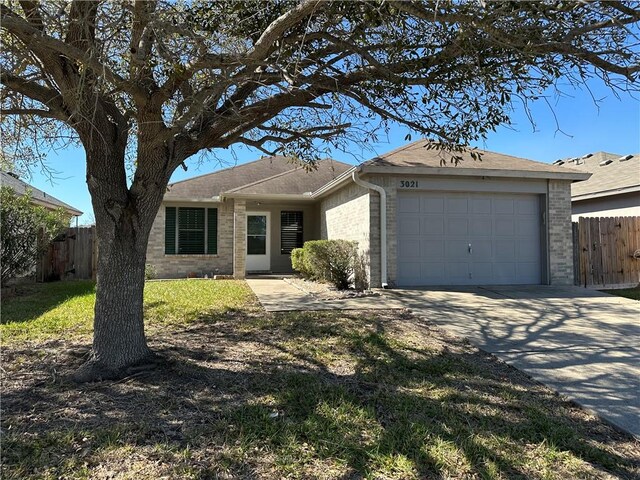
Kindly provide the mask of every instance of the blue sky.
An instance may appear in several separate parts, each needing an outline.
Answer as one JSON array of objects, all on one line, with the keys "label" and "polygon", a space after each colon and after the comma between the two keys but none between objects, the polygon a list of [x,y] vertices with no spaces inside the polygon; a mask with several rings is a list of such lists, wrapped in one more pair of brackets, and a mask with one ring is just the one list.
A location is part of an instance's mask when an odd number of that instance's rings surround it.
[{"label": "blue sky", "polygon": [[[548,96],[549,104],[542,100],[532,104],[531,109],[536,125],[535,130],[528,119],[523,108],[517,108],[512,117],[513,129],[503,127],[490,134],[485,142],[474,146],[498,152],[545,162],[600,151],[623,154],[640,152],[640,100],[626,94],[619,99],[607,88],[593,81],[589,86],[594,97],[601,99],[597,107],[587,90],[566,90],[570,94],[556,99],[551,92]],[[89,194],[85,181],[85,158],[83,149],[69,148],[65,150],[50,153],[47,160],[48,167],[57,172],[54,179],[35,168],[31,179],[24,180],[86,213],[80,218],[80,224],[91,224],[94,218]],[[173,181],[199,175],[232,165],[237,162],[231,153],[223,152],[223,164],[213,161],[200,164],[195,160],[187,161],[189,168],[187,172],[179,168],[172,177]],[[372,146],[376,155],[405,144],[404,137],[409,131],[401,127],[394,127],[385,141]],[[236,150],[238,164],[261,157],[262,153],[242,147]],[[371,158],[375,153],[358,150],[350,152],[361,161]],[[350,163],[358,163],[353,156],[335,152],[334,158]],[[557,131],[556,117],[562,131]]]}]

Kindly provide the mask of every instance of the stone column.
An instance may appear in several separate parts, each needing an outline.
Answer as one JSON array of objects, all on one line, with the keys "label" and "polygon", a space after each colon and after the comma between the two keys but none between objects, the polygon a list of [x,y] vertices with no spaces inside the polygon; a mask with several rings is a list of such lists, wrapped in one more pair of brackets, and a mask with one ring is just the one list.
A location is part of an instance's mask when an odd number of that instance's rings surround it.
[{"label": "stone column", "polygon": [[235,199],[234,202],[234,229],[233,270],[234,279],[245,279],[246,263],[246,201]]}]

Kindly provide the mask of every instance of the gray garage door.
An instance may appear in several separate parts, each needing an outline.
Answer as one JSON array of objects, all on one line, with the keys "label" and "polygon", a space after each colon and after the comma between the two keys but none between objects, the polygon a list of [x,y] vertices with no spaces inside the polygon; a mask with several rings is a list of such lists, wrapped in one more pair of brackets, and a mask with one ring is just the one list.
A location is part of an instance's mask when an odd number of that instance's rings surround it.
[{"label": "gray garage door", "polygon": [[398,284],[402,286],[443,285],[540,284],[542,269],[540,211],[540,201],[538,195],[510,194],[428,192],[401,192],[398,196],[397,216],[398,238]]}]

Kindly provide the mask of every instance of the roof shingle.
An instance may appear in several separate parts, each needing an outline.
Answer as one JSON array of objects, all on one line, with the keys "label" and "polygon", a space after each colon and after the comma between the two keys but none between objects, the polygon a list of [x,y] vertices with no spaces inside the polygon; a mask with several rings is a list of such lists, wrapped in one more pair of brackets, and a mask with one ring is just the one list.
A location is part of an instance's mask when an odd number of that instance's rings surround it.
[{"label": "roof shingle", "polygon": [[211,198],[227,192],[243,194],[301,194],[315,190],[352,166],[330,159],[321,160],[316,163],[317,168],[308,172],[298,163],[288,158],[281,156],[265,157],[258,160],[178,182],[169,185],[165,200],[192,198]]},{"label": "roof shingle", "polygon": [[[591,195],[614,194],[619,190],[624,190],[635,187],[640,187],[640,153],[636,153],[630,159],[623,161],[619,160],[624,156],[605,152],[598,152],[587,158],[581,158],[571,161],[565,161],[562,168],[568,167],[592,173],[590,179],[572,184],[572,197]],[[611,163],[604,165],[600,164],[611,159]]]},{"label": "roof shingle", "polygon": [[[363,163],[367,166],[414,167],[454,168],[467,168],[483,170],[507,170],[527,172],[562,173],[566,173],[567,169],[562,167],[499,153],[478,149],[469,149],[459,153],[448,152],[434,148],[426,148],[430,142],[426,140],[419,140]],[[471,150],[481,154],[481,161],[474,160],[471,155]],[[454,155],[458,155],[463,158],[456,166],[453,161]]]},{"label": "roof shingle", "polygon": [[4,172],[0,172],[0,182],[3,186],[7,186],[13,189],[16,194],[21,196],[26,194],[29,190],[31,194],[31,199],[33,203],[52,209],[62,208],[73,216],[80,216],[83,212],[73,207],[51,195],[41,190],[34,187],[9,173]]}]

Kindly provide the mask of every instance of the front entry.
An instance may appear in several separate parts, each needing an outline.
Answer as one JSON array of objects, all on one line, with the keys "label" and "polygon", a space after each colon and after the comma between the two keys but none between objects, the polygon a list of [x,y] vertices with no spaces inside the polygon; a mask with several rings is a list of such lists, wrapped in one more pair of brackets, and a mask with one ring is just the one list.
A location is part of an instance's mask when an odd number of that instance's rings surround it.
[{"label": "front entry", "polygon": [[270,216],[269,212],[247,212],[246,216],[247,222],[247,233],[246,272],[265,272],[271,270],[270,255]]}]

